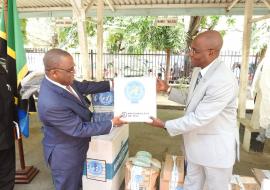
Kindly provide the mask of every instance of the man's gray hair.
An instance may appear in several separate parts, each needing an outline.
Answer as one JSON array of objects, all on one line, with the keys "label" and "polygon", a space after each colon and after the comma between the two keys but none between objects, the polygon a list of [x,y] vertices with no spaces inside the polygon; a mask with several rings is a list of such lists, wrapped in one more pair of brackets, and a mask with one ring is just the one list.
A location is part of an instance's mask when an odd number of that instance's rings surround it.
[{"label": "man's gray hair", "polygon": [[71,58],[71,54],[64,50],[55,48],[53,49],[52,49],[46,52],[44,56],[43,61],[45,69],[46,70],[47,70],[57,67],[57,66],[59,63],[62,57],[65,57],[70,56]]}]

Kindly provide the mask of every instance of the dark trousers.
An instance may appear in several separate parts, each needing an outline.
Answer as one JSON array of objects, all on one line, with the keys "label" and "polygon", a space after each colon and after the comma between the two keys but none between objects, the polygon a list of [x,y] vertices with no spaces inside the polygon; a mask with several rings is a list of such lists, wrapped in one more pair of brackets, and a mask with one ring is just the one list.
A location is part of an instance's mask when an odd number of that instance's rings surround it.
[{"label": "dark trousers", "polygon": [[55,190],[80,190],[82,186],[82,180],[83,168],[83,164],[80,165],[71,169],[65,170],[57,170],[51,169],[53,179],[54,187],[55,185]]},{"label": "dark trousers", "polygon": [[0,150],[0,190],[13,190],[15,182],[15,166],[15,144],[14,146],[8,149],[2,150]]}]

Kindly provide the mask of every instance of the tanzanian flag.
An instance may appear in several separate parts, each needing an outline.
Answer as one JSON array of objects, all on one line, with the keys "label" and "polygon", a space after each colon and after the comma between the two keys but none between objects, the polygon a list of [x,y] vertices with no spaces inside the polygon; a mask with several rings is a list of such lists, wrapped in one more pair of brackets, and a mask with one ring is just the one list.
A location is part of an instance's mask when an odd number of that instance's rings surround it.
[{"label": "tanzanian flag", "polygon": [[23,41],[23,37],[21,32],[20,23],[18,16],[17,8],[16,4],[16,0],[8,0],[8,12],[7,35],[6,35],[4,15],[4,10],[2,9],[2,13],[0,33],[0,50],[1,48],[0,56],[6,60],[6,64],[8,72],[8,80],[10,84],[13,91],[15,102],[17,106],[17,113],[18,119],[17,123],[18,123],[22,134],[26,137],[30,136],[29,135],[29,127],[28,104],[28,100],[20,100],[19,89],[21,80],[24,78],[28,71],[26,61],[26,56]]},{"label": "tanzanian flag", "polygon": [[7,55],[7,37],[5,27],[4,16],[4,12],[2,9],[1,14],[2,12],[1,17],[0,32],[0,58],[6,59]]}]

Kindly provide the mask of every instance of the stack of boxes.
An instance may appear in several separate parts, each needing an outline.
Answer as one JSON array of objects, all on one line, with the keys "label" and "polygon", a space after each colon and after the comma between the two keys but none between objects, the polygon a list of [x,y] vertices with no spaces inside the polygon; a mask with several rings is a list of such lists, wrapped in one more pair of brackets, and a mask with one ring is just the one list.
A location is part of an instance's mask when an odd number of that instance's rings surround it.
[{"label": "stack of boxes", "polygon": [[255,168],[251,171],[254,173],[255,177],[259,183],[261,187],[261,190],[269,190],[270,188],[270,170],[257,169]]},{"label": "stack of boxes", "polygon": [[125,172],[124,169],[124,164],[128,157],[128,133],[129,135],[128,125],[126,125],[118,128],[114,128],[112,132],[108,135],[97,136],[92,138],[89,149],[87,153],[87,158],[84,171],[83,180],[83,190],[91,189],[110,190],[119,190],[120,187],[124,179]]},{"label": "stack of boxes", "polygon": [[107,120],[111,120],[112,119],[114,114],[113,111],[114,100],[114,96],[113,92],[107,92],[103,93],[99,93],[92,95],[92,103],[94,111],[93,112],[93,121],[96,122]]},{"label": "stack of boxes", "polygon": [[[85,163],[84,172],[82,177],[83,185],[83,190],[93,189],[98,190],[119,190],[124,178],[125,173],[124,168],[124,164],[128,157],[128,146],[129,128],[127,124],[121,127],[113,128],[110,134],[106,135],[96,136],[92,137],[87,154],[87,158]],[[94,95],[92,98],[93,108],[94,106],[93,121],[96,122],[106,120],[111,120],[113,117],[113,92],[107,92]]]}]

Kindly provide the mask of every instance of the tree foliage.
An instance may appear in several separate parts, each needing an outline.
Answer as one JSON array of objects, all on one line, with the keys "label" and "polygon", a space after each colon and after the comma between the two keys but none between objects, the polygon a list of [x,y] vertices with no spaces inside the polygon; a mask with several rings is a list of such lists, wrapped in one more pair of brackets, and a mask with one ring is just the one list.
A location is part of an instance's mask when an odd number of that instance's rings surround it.
[{"label": "tree foliage", "polygon": [[108,48],[109,52],[113,53],[114,52],[119,52],[123,50],[124,50],[124,48],[122,44],[124,39],[124,32],[123,30],[115,29],[113,30],[111,30],[108,38],[106,42],[107,50]]},{"label": "tree foliage", "polygon": [[[186,41],[186,51],[188,51],[188,49],[190,46],[192,41],[197,34],[204,31],[210,30],[214,30],[217,25],[222,17],[220,16],[191,16],[190,19],[189,29],[188,29]],[[184,59],[184,72],[186,77],[190,76],[189,69],[190,66],[188,56],[186,55]],[[230,16],[226,16],[226,21],[227,27],[231,27],[234,26],[235,22],[235,18],[234,18]],[[226,33],[226,31],[224,30],[222,30],[218,32],[222,33],[221,34],[223,37]]]},{"label": "tree foliage", "polygon": [[115,52],[124,50],[128,52],[142,52],[147,49],[158,50],[165,50],[166,48],[170,48],[177,49],[183,47],[185,39],[184,27],[182,23],[178,23],[178,25],[173,27],[165,26],[156,26],[155,21],[156,17],[118,17],[114,18],[110,18],[110,22],[119,28],[109,29],[109,37],[107,41],[107,47],[110,52]]},{"label": "tree foliage", "polygon": [[[77,23],[73,23],[72,26],[68,27],[62,27],[58,29],[57,33],[58,38],[59,46],[65,48],[75,48],[77,47],[79,43],[77,27]],[[96,33],[96,24],[90,19],[92,18],[87,18],[86,21],[86,32],[89,37],[94,36]]]},{"label": "tree foliage", "polygon": [[[258,23],[256,22],[252,24],[251,43],[251,49],[256,52],[260,51],[265,48],[265,46],[270,43],[268,42],[270,35],[269,37],[270,27],[270,23],[266,20],[264,21],[258,22]],[[267,33],[268,35],[268,36],[266,35]]]},{"label": "tree foliage", "polygon": [[24,43],[27,43],[28,42],[26,29],[27,23],[27,19],[23,19],[19,20],[21,21],[21,29],[24,40]]}]

